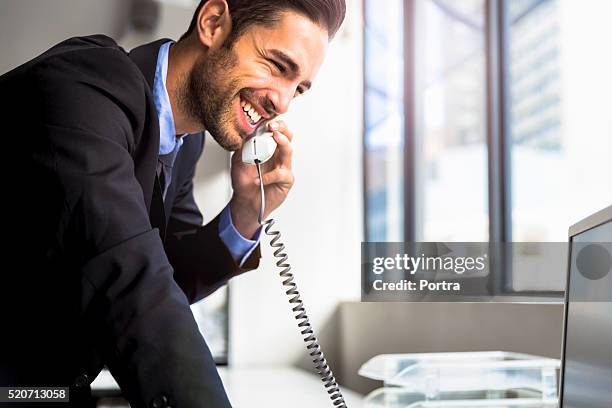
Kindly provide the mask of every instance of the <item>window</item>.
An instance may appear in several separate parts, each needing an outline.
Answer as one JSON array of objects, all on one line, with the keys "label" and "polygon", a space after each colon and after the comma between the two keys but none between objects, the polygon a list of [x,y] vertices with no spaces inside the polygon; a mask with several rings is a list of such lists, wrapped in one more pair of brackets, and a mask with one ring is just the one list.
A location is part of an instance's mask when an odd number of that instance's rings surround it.
[{"label": "window", "polygon": [[[604,125],[609,113],[596,114],[598,107],[608,103],[609,89],[608,72],[600,76],[594,75],[593,63],[602,58],[597,36],[590,26],[597,27],[597,15],[605,12],[605,3],[578,3],[565,0],[521,0],[507,3],[506,8],[508,71],[508,125],[511,173],[511,235],[513,241],[566,241],[568,225],[612,203],[612,190],[609,178],[612,171],[609,158],[612,152],[610,125]],[[536,275],[528,268],[514,268],[507,282],[508,290],[523,291],[564,290],[565,265],[561,262],[555,267],[541,268]],[[519,255],[513,254],[514,264],[523,264]]]},{"label": "window", "polygon": [[416,0],[415,5],[415,122],[416,176],[415,195],[417,216],[416,239],[422,241],[488,241],[486,119],[486,78],[484,0]]},{"label": "window", "polygon": [[[567,242],[567,227],[580,219],[612,203],[612,127],[609,98],[612,87],[611,65],[606,40],[612,36],[612,27],[604,18],[612,13],[612,2],[559,0],[396,0],[380,8],[380,0],[365,0],[365,46],[365,204],[366,239],[370,241],[424,241]],[[559,254],[560,264],[534,280],[516,254],[497,278],[491,279],[497,293],[559,295],[563,289],[565,269],[563,254]]]},{"label": "window", "polygon": [[509,125],[511,145],[512,193],[512,240],[517,241],[566,241],[568,225],[612,203],[612,191],[610,158],[612,154],[610,127],[603,124],[611,115],[597,116],[598,106],[609,105],[610,88],[609,73],[602,77],[593,77],[594,67],[604,50],[597,46],[597,39],[588,34],[594,32],[588,25],[597,23],[597,14],[605,12],[606,2],[577,2],[569,0],[513,0],[508,3],[509,93]]},{"label": "window", "polygon": [[403,82],[403,41],[402,0],[386,0],[383,8],[378,1],[365,1],[366,13],[364,51],[366,63],[364,68],[365,86],[364,92],[365,102],[365,138],[364,149],[365,153],[366,191],[365,205],[367,209],[366,226],[367,241],[403,241],[403,196],[404,192],[403,177]]}]

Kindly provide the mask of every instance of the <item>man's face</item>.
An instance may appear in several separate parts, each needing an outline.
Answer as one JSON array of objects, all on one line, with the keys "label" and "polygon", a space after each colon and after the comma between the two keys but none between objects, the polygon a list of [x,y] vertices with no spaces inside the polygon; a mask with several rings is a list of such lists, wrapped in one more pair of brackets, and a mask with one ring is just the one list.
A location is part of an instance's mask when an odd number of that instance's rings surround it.
[{"label": "man's face", "polygon": [[211,51],[199,59],[189,76],[183,102],[189,115],[207,129],[219,144],[227,150],[237,150],[261,122],[286,112],[292,99],[308,90],[323,60],[329,39],[326,30],[299,14],[286,12],[273,27],[252,26],[233,43],[230,49],[226,47]]}]

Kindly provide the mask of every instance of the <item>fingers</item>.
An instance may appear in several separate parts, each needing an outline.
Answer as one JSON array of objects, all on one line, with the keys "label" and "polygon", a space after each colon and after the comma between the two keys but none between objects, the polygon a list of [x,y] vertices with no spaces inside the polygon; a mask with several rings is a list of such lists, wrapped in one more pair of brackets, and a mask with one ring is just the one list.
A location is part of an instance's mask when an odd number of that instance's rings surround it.
[{"label": "fingers", "polygon": [[273,131],[273,137],[277,144],[276,159],[276,163],[279,167],[288,169],[292,169],[292,164],[293,148],[291,143],[288,137],[282,133],[278,131]]},{"label": "fingers", "polygon": [[[262,175],[262,179],[265,186],[272,184],[281,184],[289,186],[292,186],[294,182],[294,174],[288,169],[278,168]],[[259,180],[258,177],[255,181],[255,184],[259,185]]]},{"label": "fingers", "polygon": [[278,151],[277,162],[280,166],[288,169],[292,169],[292,161],[293,149],[291,143],[293,137],[293,133],[289,129],[283,120],[276,120],[268,123],[268,128],[273,131],[274,138],[278,145]]},{"label": "fingers", "polygon": [[289,140],[290,141],[292,141],[293,137],[293,133],[289,130],[286,124],[283,120],[275,120],[273,121],[268,123],[268,129],[274,132],[277,131],[285,135]]}]

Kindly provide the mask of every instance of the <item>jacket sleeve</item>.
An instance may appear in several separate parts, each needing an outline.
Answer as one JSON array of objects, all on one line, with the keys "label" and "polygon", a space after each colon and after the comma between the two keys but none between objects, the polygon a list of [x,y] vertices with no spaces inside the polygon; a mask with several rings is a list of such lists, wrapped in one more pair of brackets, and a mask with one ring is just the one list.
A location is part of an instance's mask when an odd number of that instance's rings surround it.
[{"label": "jacket sleeve", "polygon": [[140,130],[139,118],[144,117],[146,85],[138,70],[121,51],[114,49],[93,49],[69,55],[61,55],[43,62],[33,75],[40,92],[37,104],[43,122],[38,130],[38,147],[31,164],[58,184],[57,198],[64,210],[59,223],[59,234],[65,255],[80,271],[81,311],[110,370],[133,407],[150,407],[155,399],[180,407],[226,407],[230,405],[208,348],[199,332],[185,296],[175,281],[158,232],[151,227],[142,190],[135,176],[133,159],[130,154]]},{"label": "jacket sleeve", "polygon": [[190,303],[194,303],[207,296],[226,283],[231,278],[258,267],[260,258],[260,246],[256,248],[242,266],[237,263],[219,236],[219,215],[202,227],[203,219],[193,196],[193,182],[197,160],[203,148],[204,137],[202,134],[202,145],[197,156],[190,159],[190,166],[182,180],[175,199],[169,221],[165,245],[167,255],[175,271],[174,278],[185,293]]}]

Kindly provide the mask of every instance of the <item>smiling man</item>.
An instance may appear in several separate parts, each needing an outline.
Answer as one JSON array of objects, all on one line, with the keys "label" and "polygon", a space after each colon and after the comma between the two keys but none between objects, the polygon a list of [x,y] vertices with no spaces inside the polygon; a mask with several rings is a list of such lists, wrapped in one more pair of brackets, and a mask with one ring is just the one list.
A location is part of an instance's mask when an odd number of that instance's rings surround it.
[{"label": "smiling man", "polygon": [[243,142],[265,120],[279,146],[263,177],[266,193],[266,215],[283,203],[293,183],[291,132],[277,116],[287,111],[293,98],[308,91],[324,58],[328,44],[345,17],[344,0],[209,0],[200,2],[187,33],[177,42],[162,40],[125,52],[111,39],[101,35],[68,39],[31,61],[0,77],[0,109],[5,157],[4,191],[12,193],[3,229],[10,238],[4,249],[3,258],[15,266],[0,276],[0,319],[4,324],[0,357],[0,387],[69,387],[71,406],[85,407],[91,404],[89,385],[106,364],[133,407],[230,407],[213,361],[188,306],[205,297],[234,276],[257,267],[259,261],[258,180],[254,166],[243,165],[235,153],[231,169],[233,195],[225,210],[205,226],[192,194],[195,167],[204,147],[203,130],[207,130],[224,149],[240,152]]}]

